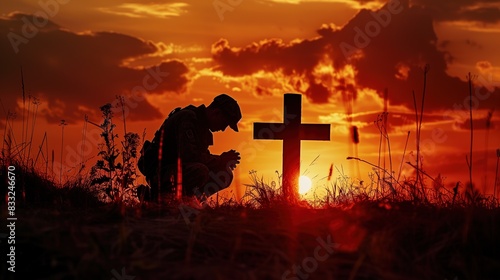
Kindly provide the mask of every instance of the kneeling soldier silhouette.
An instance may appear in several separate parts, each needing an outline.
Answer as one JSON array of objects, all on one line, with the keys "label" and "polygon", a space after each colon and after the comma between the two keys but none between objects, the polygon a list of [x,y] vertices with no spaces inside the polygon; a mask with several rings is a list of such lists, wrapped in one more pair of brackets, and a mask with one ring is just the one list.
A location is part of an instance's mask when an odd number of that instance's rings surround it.
[{"label": "kneeling soldier silhouette", "polygon": [[[233,178],[233,171],[240,162],[240,154],[234,150],[225,151],[220,155],[214,155],[210,153],[209,146],[213,145],[213,137],[212,132],[223,131],[229,126],[238,133],[237,124],[242,117],[240,108],[236,100],[224,93],[215,97],[211,104],[207,107],[203,104],[197,107],[192,105],[182,108],[177,108],[170,113],[156,133],[152,142],[146,141],[143,146],[138,164],[139,169],[146,177],[149,187],[144,186],[138,187],[138,195],[141,200],[158,201],[160,193],[170,194],[176,192],[177,182],[182,182],[182,196],[196,196],[199,200],[204,200],[211,195],[229,186]],[[182,174],[182,178],[178,178],[178,174]]]}]

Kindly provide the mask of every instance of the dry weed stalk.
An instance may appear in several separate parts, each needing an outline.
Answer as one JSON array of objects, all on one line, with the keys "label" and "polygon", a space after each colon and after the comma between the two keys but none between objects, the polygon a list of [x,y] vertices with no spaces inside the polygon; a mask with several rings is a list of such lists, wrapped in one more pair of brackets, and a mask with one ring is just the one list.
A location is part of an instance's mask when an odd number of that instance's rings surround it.
[{"label": "dry weed stalk", "polygon": [[497,198],[498,198],[497,190],[498,178],[498,170],[500,158],[500,149],[498,149],[496,150],[497,160],[495,173],[495,177],[494,192],[494,197]]},{"label": "dry weed stalk", "polygon": [[468,159],[466,155],[466,160],[469,170],[469,181],[472,187],[473,182],[472,177],[473,157],[473,139],[474,141],[473,134],[473,124],[472,103],[472,81],[474,78],[472,74],[468,73],[467,77],[469,89],[469,105],[470,125],[470,148],[469,157]]}]

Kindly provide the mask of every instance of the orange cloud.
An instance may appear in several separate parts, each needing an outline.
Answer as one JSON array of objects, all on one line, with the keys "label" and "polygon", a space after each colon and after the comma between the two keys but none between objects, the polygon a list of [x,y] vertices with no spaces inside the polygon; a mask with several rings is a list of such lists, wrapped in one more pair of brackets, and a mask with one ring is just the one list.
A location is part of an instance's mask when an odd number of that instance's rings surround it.
[{"label": "orange cloud", "polygon": [[109,7],[98,8],[99,11],[112,14],[134,18],[156,17],[159,18],[176,17],[188,12],[186,9],[189,5],[187,3],[177,2],[176,3],[150,4],[131,3],[127,3],[121,4],[117,6],[109,8]]},{"label": "orange cloud", "polygon": [[487,72],[492,70],[493,68],[491,62],[487,61],[478,61],[476,64],[476,68],[481,72]]},{"label": "orange cloud", "polygon": [[[411,2],[412,6],[424,9],[429,14],[437,21],[463,21],[483,23],[498,23],[500,20],[500,0],[462,0],[446,1],[424,0],[412,0]],[[344,2],[356,2],[362,5],[375,5],[381,2],[380,0],[338,0]],[[407,0],[397,0],[403,2],[410,2]]]}]

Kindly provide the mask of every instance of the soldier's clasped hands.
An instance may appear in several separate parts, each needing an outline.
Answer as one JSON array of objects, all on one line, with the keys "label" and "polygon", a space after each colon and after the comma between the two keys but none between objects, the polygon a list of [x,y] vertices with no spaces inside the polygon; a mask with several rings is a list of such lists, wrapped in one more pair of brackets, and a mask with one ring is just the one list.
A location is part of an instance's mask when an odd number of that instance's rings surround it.
[{"label": "soldier's clasped hands", "polygon": [[225,165],[231,168],[231,170],[233,170],[237,167],[235,166],[240,163],[240,158],[241,160],[240,153],[234,150],[228,150],[230,151],[223,152],[220,156],[222,162],[226,164]]}]

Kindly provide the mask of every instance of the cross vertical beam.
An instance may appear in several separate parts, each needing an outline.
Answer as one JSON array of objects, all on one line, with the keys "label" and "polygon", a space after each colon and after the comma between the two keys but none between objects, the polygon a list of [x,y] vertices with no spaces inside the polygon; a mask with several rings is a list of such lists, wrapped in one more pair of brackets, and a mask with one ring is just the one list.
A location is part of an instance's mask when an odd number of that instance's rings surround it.
[{"label": "cross vertical beam", "polygon": [[254,123],[254,139],[283,140],[283,151],[282,176],[283,194],[286,199],[296,200],[298,197],[298,179],[300,172],[300,154],[301,140],[330,140],[330,124],[301,124],[301,108],[302,94],[296,94],[288,93],[284,95],[284,112],[283,123],[262,123],[258,122]]},{"label": "cross vertical beam", "polygon": [[287,113],[291,114],[294,116],[285,127],[285,134],[283,138],[283,155],[282,170],[283,174],[282,181],[284,193],[285,197],[295,198],[298,197],[298,180],[300,172],[300,150],[301,144],[299,135],[301,122],[301,95],[292,95],[285,95],[284,102],[284,119]]}]

